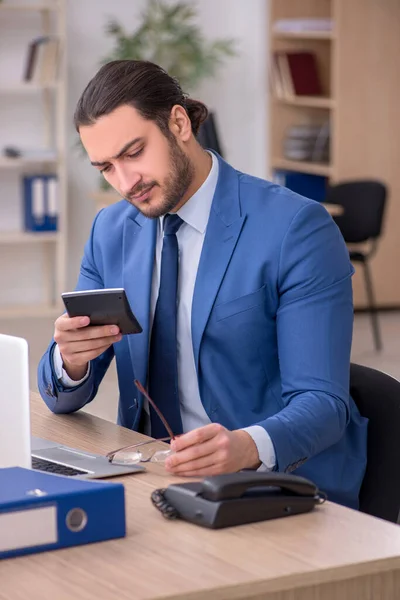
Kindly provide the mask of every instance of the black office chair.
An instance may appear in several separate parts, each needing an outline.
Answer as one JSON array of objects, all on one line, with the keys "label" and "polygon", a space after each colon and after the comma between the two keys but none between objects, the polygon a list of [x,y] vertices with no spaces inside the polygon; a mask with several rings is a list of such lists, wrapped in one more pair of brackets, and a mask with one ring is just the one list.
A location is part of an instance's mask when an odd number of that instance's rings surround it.
[{"label": "black office chair", "polygon": [[369,242],[369,251],[350,249],[350,258],[352,262],[360,262],[363,266],[364,275],[369,311],[371,318],[374,341],[376,350],[382,350],[382,343],[370,270],[369,261],[376,251],[378,239],[382,232],[382,226],[387,195],[387,188],[382,182],[371,180],[360,180],[338,184],[328,188],[326,202],[343,206],[343,214],[334,218],[347,244],[362,244]]},{"label": "black office chair", "polygon": [[351,364],[350,373],[350,393],[358,408],[361,415],[369,419],[367,450],[367,466],[360,493],[360,511],[399,524],[400,495],[400,382],[384,373],[374,369],[356,364]]}]

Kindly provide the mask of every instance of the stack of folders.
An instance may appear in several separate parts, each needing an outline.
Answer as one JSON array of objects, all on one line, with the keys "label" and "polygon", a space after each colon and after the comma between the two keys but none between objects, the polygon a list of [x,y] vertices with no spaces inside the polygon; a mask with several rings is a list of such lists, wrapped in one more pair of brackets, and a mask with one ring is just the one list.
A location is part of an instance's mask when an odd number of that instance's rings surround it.
[{"label": "stack of folders", "polygon": [[321,124],[301,124],[288,127],[285,133],[283,144],[283,154],[286,159],[296,161],[308,161],[329,164],[330,156],[330,125],[328,121]]},{"label": "stack of folders", "polygon": [[124,486],[119,483],[107,483],[82,480],[16,467],[0,469],[0,558],[5,558],[124,537],[126,533]]},{"label": "stack of folders", "polygon": [[23,177],[24,216],[24,225],[26,231],[56,231],[58,223],[59,203],[58,181],[56,175],[33,175]]}]

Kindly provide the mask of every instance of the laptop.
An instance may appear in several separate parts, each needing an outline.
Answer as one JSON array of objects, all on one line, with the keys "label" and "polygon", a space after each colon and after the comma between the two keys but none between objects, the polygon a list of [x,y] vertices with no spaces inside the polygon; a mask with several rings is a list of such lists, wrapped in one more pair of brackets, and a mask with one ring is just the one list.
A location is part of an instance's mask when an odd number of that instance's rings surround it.
[{"label": "laptop", "polygon": [[28,346],[27,341],[22,338],[0,334],[0,468],[18,466],[84,479],[106,478],[145,471],[144,467],[137,465],[122,466],[110,463],[106,457],[76,449],[53,441],[31,436],[30,429],[29,376]]}]

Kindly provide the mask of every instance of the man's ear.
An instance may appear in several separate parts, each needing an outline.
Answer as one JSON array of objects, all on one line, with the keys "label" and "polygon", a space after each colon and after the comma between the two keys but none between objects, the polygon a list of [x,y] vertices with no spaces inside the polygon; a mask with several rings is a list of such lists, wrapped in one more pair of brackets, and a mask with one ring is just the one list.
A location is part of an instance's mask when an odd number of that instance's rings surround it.
[{"label": "man's ear", "polygon": [[185,109],[180,105],[174,105],[171,110],[169,125],[171,131],[177,139],[183,142],[188,142],[192,134],[191,122],[187,113]]}]

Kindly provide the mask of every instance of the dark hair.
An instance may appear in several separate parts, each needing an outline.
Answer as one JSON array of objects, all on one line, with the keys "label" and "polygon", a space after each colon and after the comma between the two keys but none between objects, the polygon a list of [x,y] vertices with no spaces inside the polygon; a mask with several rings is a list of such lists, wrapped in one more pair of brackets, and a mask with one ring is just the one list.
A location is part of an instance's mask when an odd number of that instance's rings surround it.
[{"label": "dark hair", "polygon": [[129,105],[137,109],[143,118],[155,121],[165,135],[169,136],[169,121],[171,110],[174,105],[181,105],[186,111],[191,122],[193,134],[197,135],[200,125],[208,117],[208,108],[202,103],[190,98],[184,94],[178,81],[159,66],[148,61],[126,60],[117,60],[105,64],[90,81],[78,101],[74,116],[74,125],[78,132],[80,127],[94,124],[98,118],[108,114],[122,105]]}]

